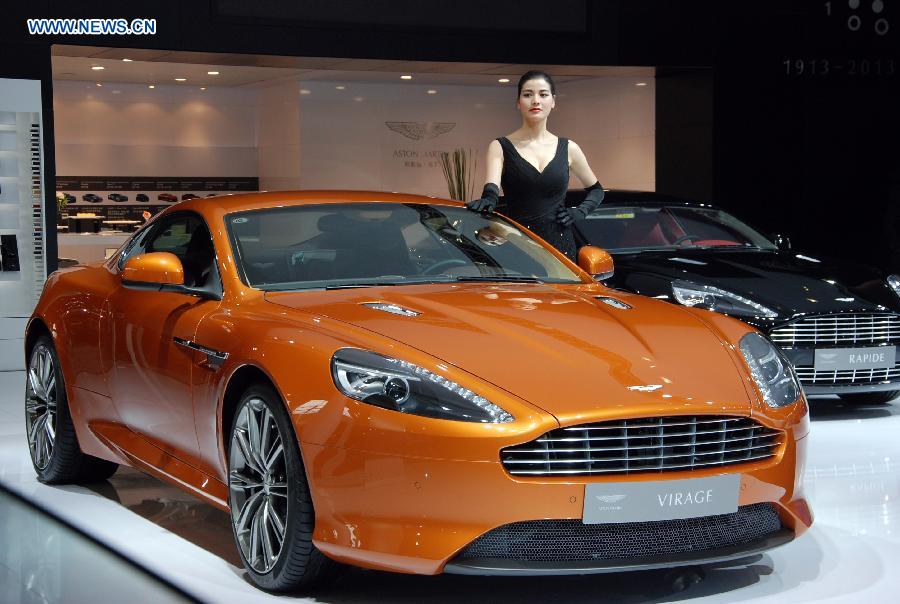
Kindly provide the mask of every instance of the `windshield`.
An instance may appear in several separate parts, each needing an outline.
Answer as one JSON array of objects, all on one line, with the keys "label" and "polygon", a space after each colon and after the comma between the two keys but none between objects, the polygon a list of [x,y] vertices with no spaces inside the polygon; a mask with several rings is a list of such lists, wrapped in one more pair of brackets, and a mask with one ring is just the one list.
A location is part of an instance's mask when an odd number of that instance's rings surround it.
[{"label": "windshield", "polygon": [[745,248],[775,250],[776,245],[752,228],[726,212],[717,209],[677,206],[648,207],[636,206],[610,206],[599,208],[576,226],[589,245],[595,245],[612,252],[627,252],[697,247],[702,248]]},{"label": "windshield", "polygon": [[237,213],[226,216],[226,222],[246,283],[250,286],[270,291],[482,280],[581,283],[580,277],[539,243],[505,220],[496,216],[486,217],[458,207],[420,204],[371,203],[348,203],[285,207]]}]

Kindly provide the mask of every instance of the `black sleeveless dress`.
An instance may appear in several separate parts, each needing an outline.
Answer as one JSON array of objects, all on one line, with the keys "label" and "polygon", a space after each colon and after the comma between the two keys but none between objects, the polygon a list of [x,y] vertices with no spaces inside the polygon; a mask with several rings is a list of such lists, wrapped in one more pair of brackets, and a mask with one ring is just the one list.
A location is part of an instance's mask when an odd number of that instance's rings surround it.
[{"label": "black sleeveless dress", "polygon": [[569,179],[568,154],[568,140],[560,136],[554,157],[545,167],[543,171],[539,171],[521,156],[510,141],[505,136],[498,139],[503,151],[504,159],[501,184],[504,193],[503,202],[497,210],[528,228],[573,260],[577,262],[577,247],[572,228],[561,225],[557,220],[558,208],[564,205]]}]

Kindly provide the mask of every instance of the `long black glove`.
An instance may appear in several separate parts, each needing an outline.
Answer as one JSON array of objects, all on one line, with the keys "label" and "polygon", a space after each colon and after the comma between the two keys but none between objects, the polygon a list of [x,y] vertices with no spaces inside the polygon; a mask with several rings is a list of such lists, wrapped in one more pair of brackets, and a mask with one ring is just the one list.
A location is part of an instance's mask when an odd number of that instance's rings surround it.
[{"label": "long black glove", "polygon": [[584,219],[589,214],[600,205],[604,197],[605,193],[599,181],[593,185],[584,189],[587,193],[584,200],[579,206],[572,208],[568,208],[564,206],[560,206],[557,215],[557,219],[558,223],[564,226],[570,226],[576,221]]},{"label": "long black glove", "polygon": [[489,213],[493,212],[499,202],[499,187],[493,183],[487,183],[484,187],[482,193],[481,198],[471,201],[466,204],[467,209],[475,212],[484,213]]}]

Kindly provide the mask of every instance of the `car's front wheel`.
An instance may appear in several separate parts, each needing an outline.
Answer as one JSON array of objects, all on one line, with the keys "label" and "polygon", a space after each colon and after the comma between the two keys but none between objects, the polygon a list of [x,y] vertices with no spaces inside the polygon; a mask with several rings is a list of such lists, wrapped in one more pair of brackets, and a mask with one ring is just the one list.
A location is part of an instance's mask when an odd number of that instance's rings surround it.
[{"label": "car's front wheel", "polygon": [[313,587],[331,574],[335,565],[311,543],[315,520],[311,496],[296,438],[283,403],[273,388],[265,384],[258,384],[246,389],[237,408],[229,436],[229,500],[234,537],[243,562],[252,580],[262,588],[281,592]]},{"label": "car's front wheel", "polygon": [[842,394],[839,395],[840,399],[855,404],[884,404],[889,402],[895,398],[900,394],[900,390],[886,391],[864,393]]},{"label": "car's front wheel", "polygon": [[37,340],[30,354],[26,377],[25,408],[27,440],[34,468],[40,481],[49,484],[100,481],[110,477],[117,469],[117,464],[82,453],[79,445],[69,409],[64,380],[54,345],[49,336],[42,335]]}]

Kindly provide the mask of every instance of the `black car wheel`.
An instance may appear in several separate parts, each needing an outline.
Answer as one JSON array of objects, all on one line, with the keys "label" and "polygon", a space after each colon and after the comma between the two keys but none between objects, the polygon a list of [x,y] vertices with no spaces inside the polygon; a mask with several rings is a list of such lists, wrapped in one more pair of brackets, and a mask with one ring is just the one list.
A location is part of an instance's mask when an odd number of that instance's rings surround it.
[{"label": "black car wheel", "polygon": [[117,464],[82,453],[70,414],[63,376],[52,340],[45,335],[38,338],[31,353],[27,370],[25,400],[26,432],[33,465],[40,481],[49,484],[101,481],[110,477],[119,468]]},{"label": "black car wheel", "polygon": [[889,402],[895,398],[900,394],[900,390],[886,391],[864,393],[840,394],[839,396],[841,400],[856,404],[884,404]]},{"label": "black car wheel", "polygon": [[331,574],[336,565],[311,543],[315,517],[310,492],[294,431],[280,397],[270,385],[258,384],[246,389],[237,408],[229,436],[229,501],[234,538],[244,565],[253,581],[262,588],[280,592],[312,587]]}]

